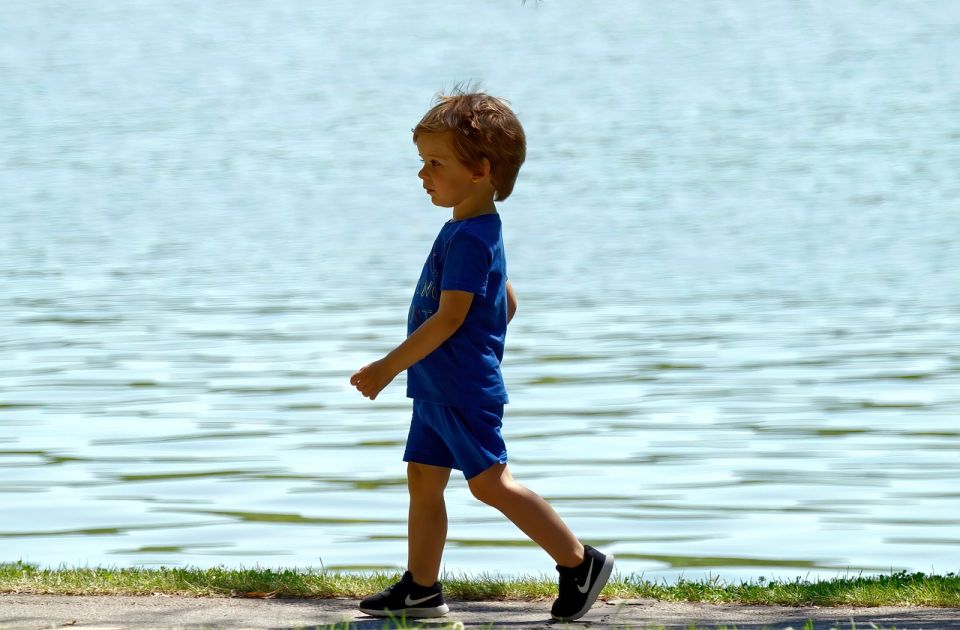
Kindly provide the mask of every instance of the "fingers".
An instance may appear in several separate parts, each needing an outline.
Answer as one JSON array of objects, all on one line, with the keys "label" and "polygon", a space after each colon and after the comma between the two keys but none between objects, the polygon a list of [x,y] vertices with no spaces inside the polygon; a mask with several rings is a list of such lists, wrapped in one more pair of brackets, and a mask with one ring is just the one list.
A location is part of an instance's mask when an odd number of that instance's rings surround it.
[{"label": "fingers", "polygon": [[350,377],[350,383],[365,397],[374,400],[385,385],[378,385],[372,375],[364,373],[370,365],[361,368]]},{"label": "fingers", "polygon": [[351,378],[351,384],[362,393],[365,387],[367,387],[367,382],[362,376],[356,375]]},{"label": "fingers", "polygon": [[371,382],[361,382],[357,387],[357,388],[363,396],[372,399],[370,400],[375,400],[377,395],[382,388]]},{"label": "fingers", "polygon": [[370,395],[374,388],[370,382],[364,376],[358,372],[351,377],[350,380],[351,385],[355,387],[363,396],[374,399],[376,394],[371,397]]},{"label": "fingers", "polygon": [[353,374],[350,378],[350,383],[355,386],[359,384],[363,372],[367,369],[368,366],[363,366]]}]

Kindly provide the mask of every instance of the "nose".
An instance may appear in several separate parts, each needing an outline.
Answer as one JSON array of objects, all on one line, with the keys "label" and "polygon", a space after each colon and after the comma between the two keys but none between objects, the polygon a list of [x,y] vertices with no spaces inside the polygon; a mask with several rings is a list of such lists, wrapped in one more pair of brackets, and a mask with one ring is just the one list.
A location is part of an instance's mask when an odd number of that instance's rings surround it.
[{"label": "nose", "polygon": [[425,164],[419,171],[417,176],[425,181],[426,177],[425,176],[426,167]]}]

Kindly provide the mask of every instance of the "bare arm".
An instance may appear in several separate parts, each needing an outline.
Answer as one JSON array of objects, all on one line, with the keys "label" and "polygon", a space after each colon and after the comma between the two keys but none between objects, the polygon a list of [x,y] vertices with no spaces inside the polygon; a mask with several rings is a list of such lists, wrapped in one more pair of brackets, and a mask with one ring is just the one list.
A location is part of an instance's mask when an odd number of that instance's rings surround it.
[{"label": "bare arm", "polygon": [[430,354],[453,334],[462,324],[473,301],[473,294],[465,291],[449,290],[441,292],[439,310],[431,316],[396,348],[381,359],[361,368],[349,380],[364,396],[374,400],[379,392],[401,372]]},{"label": "bare arm", "polygon": [[509,280],[506,281],[506,286],[508,324],[512,319],[517,309],[517,299],[515,291]]},{"label": "bare arm", "polygon": [[397,373],[404,370],[428,355],[450,337],[463,323],[473,299],[473,293],[454,290],[441,291],[439,307],[437,312],[431,316],[402,343],[382,359]]}]

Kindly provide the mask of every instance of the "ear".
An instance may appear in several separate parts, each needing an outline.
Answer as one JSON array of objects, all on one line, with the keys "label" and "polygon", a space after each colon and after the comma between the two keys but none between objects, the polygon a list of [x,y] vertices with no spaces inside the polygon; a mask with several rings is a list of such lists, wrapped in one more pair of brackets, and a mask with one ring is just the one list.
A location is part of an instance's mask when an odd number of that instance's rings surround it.
[{"label": "ear", "polygon": [[486,158],[482,158],[479,171],[474,171],[472,181],[476,182],[486,177],[490,174],[491,170],[491,166],[489,160]]}]

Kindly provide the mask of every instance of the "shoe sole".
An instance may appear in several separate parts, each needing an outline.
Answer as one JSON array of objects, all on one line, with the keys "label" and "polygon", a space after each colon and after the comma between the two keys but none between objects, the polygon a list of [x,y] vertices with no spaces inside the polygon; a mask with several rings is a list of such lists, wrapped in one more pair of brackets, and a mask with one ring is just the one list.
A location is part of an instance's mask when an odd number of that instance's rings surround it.
[{"label": "shoe sole", "polygon": [[398,617],[405,616],[409,618],[431,618],[445,616],[449,611],[449,607],[445,604],[438,607],[428,608],[410,608],[394,610],[385,610],[369,609],[361,607],[359,610],[368,615],[379,617]]},{"label": "shoe sole", "polygon": [[596,601],[601,591],[607,582],[612,572],[615,560],[614,555],[606,555],[605,561],[598,574],[594,585],[587,594],[587,598],[583,607],[573,615],[566,617],[550,616],[557,621],[573,621],[585,615]]}]

